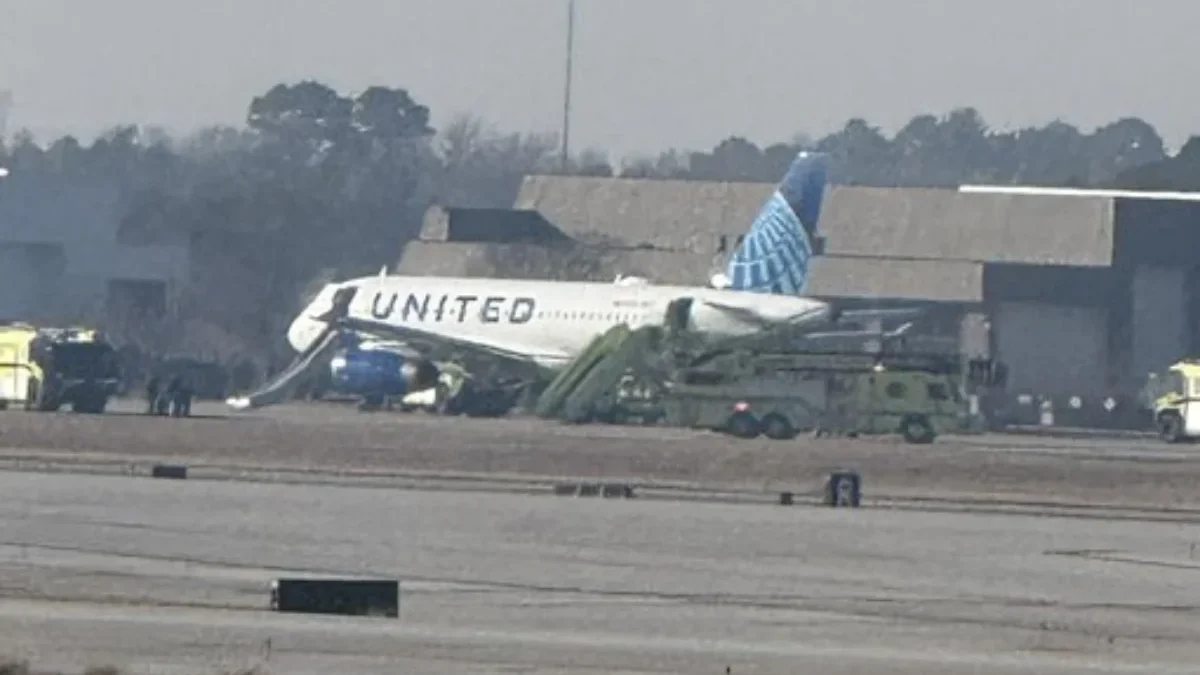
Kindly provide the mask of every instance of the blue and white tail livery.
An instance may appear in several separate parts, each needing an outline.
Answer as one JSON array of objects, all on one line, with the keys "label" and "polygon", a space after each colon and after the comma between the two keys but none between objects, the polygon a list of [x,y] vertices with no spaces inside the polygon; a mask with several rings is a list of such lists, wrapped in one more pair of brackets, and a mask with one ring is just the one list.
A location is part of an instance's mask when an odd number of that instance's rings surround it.
[{"label": "blue and white tail livery", "polygon": [[807,279],[810,260],[814,253],[814,243],[817,239],[817,228],[827,176],[829,155],[823,153],[801,152],[797,157],[776,189],[761,209],[741,243],[729,260],[722,284],[726,289],[775,294],[797,295],[803,292]]}]

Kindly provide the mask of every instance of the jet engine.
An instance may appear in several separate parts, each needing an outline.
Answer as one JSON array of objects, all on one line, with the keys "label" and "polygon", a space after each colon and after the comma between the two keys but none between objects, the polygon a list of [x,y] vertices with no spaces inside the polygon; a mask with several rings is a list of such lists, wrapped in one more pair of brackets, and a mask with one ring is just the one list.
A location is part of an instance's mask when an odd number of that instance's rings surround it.
[{"label": "jet engine", "polygon": [[388,349],[364,349],[360,347],[350,347],[335,352],[330,362],[331,383],[334,389],[342,393],[362,396],[367,401],[379,400],[385,397],[398,397],[414,391],[421,391],[436,385],[440,373],[437,367],[427,360],[407,358],[402,354]]}]

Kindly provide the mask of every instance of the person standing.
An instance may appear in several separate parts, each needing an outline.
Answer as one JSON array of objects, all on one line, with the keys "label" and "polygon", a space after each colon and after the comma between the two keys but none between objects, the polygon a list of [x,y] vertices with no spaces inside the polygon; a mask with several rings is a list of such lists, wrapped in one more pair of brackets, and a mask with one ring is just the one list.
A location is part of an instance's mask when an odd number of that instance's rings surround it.
[{"label": "person standing", "polygon": [[152,375],[147,382],[146,386],[147,408],[146,415],[156,415],[159,410],[159,405],[158,401],[160,394],[161,383],[160,378],[156,375]]}]

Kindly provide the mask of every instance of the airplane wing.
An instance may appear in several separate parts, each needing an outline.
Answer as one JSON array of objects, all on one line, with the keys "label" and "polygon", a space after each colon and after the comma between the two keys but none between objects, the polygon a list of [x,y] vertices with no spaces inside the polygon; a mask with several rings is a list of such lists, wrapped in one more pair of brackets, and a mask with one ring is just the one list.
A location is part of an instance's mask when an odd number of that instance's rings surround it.
[{"label": "airplane wing", "polygon": [[704,341],[708,349],[726,349],[771,343],[782,339],[789,341],[817,330],[831,327],[824,308],[820,307],[795,315],[784,321],[772,320],[762,316],[750,309],[734,306],[711,300],[702,300],[704,305],[724,313],[748,325],[756,326],[757,330],[753,333]]},{"label": "airplane wing", "polygon": [[541,362],[567,360],[569,355],[555,352],[531,354],[513,345],[506,345],[497,341],[465,340],[408,326],[400,326],[364,319],[346,317],[339,322],[342,328],[360,333],[400,342],[430,358],[446,360],[452,355],[470,360],[500,360],[510,367],[518,369],[539,369]]},{"label": "airplane wing", "polygon": [[730,305],[708,299],[700,301],[705,305],[729,315],[744,323],[756,326],[763,331],[769,331],[792,330],[809,326],[824,326],[828,323],[820,319],[828,312],[825,308],[819,307],[796,315],[782,322],[764,317],[748,308]]},{"label": "airplane wing", "polygon": [[744,323],[757,326],[761,329],[765,330],[773,328],[779,324],[768,321],[753,311],[747,308],[734,306],[709,300],[702,300],[701,303],[718,310],[731,316]]},{"label": "airplane wing", "polygon": [[[780,339],[791,342],[817,343],[872,339],[886,342],[903,337],[913,327],[912,319],[924,312],[918,308],[887,308],[844,310],[835,310],[834,317],[820,317],[824,312],[818,309],[794,317],[782,323],[767,320],[748,308],[727,305],[716,301],[704,300],[705,305],[729,315],[744,323],[758,327],[759,331],[755,334],[732,337],[709,343],[710,348],[723,349],[771,343]],[[891,330],[884,329],[882,324],[893,321],[904,321],[898,327]],[[864,325],[854,326],[868,322],[882,322],[878,325],[869,328]]]}]

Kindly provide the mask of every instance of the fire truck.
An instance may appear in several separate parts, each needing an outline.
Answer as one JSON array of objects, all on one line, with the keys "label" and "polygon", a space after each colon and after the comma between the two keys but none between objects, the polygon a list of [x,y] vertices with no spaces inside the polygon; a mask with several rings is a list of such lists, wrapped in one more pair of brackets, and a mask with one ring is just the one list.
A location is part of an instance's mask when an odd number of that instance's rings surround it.
[{"label": "fire truck", "polygon": [[0,408],[20,406],[27,410],[56,411],[68,403],[74,412],[101,414],[120,387],[120,373],[116,351],[98,330],[80,327],[57,328],[12,322],[0,324]]}]

